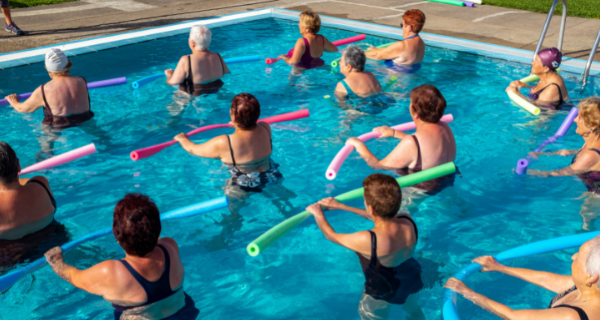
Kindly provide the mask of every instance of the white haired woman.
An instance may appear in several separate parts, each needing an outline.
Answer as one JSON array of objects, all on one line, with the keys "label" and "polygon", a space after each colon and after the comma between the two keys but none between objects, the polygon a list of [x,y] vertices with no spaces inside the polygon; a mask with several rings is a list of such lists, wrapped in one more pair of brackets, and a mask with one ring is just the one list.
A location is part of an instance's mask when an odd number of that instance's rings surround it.
[{"label": "white haired woman", "polygon": [[340,63],[340,71],[346,78],[338,83],[335,91],[335,95],[341,98],[345,97],[349,99],[367,97],[383,92],[380,83],[372,73],[364,70],[366,61],[366,57],[364,52],[359,46],[349,46],[342,51],[342,57]]},{"label": "white haired woman", "polygon": [[192,54],[181,58],[175,70],[169,69],[164,71],[167,77],[166,82],[170,85],[179,85],[179,89],[196,97],[203,94],[215,93],[225,84],[220,80],[224,75],[230,73],[228,68],[220,54],[208,50],[210,45],[212,35],[210,29],[203,25],[194,25],[190,31],[189,44]]},{"label": "white haired woman", "polygon": [[496,271],[518,278],[559,294],[550,301],[549,309],[537,310],[531,309],[515,310],[475,292],[458,279],[450,278],[444,286],[456,292],[477,305],[503,319],[528,319],[563,320],[567,319],[600,320],[600,292],[599,285],[600,261],[600,235],[583,244],[577,253],[572,256],[571,275],[564,275],[532,270],[505,266],[499,263],[491,256],[485,256],[472,260],[482,266],[482,272]]}]

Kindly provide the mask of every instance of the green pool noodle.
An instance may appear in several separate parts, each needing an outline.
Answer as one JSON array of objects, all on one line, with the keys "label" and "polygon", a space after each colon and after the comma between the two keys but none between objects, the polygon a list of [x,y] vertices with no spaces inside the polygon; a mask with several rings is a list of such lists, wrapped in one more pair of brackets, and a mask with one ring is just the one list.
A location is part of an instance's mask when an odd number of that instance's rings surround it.
[{"label": "green pool noodle", "polygon": [[[336,67],[338,66],[340,61],[341,61],[341,57],[336,59],[331,62],[331,66],[335,68]],[[375,48],[384,48],[389,46],[395,43],[396,42],[391,42],[393,43],[390,43],[378,46]]]},{"label": "green pool noodle", "polygon": [[[537,81],[539,80],[539,77],[533,74],[530,75],[521,79],[520,82],[525,83],[527,83]],[[560,72],[560,68],[557,68],[556,71],[557,73]]]},{"label": "green pool noodle", "polygon": [[427,0],[425,1],[435,2],[452,5],[461,6],[465,6],[465,4],[463,2],[455,0]]},{"label": "green pool noodle", "polygon": [[507,93],[510,99],[518,105],[527,111],[536,116],[540,114],[540,108],[539,108],[530,102],[526,99],[520,96],[520,95],[513,91],[508,91]]},{"label": "green pool noodle", "polygon": [[381,90],[384,91],[384,92],[389,90],[389,88],[399,79],[395,76],[391,76],[390,78],[390,82]]},{"label": "green pool noodle", "polygon": [[[275,226],[253,241],[247,247],[247,253],[251,256],[257,256],[264,250],[293,229],[301,223],[307,218],[311,216],[310,212],[304,211],[290,218],[287,219]],[[456,172],[456,166],[452,161],[448,163],[432,168],[398,178],[396,179],[401,188],[408,187],[414,185],[450,174]],[[338,195],[335,199],[342,202],[359,198],[363,196],[364,192],[364,188],[360,188]]]}]

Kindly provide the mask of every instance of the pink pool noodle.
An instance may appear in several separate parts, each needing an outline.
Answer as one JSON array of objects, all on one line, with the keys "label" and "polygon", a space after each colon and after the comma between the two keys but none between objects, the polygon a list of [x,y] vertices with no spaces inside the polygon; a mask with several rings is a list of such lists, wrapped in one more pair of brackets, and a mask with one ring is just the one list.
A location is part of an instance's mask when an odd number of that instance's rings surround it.
[{"label": "pink pool noodle", "polygon": [[[359,41],[363,40],[367,37],[366,36],[365,34],[360,34],[362,35],[359,35],[339,40],[332,42],[335,46],[339,46]],[[280,58],[268,58],[264,61],[268,64],[272,64],[282,59]],[[287,56],[290,57],[293,55],[294,50],[292,47],[292,49],[288,51]]]},{"label": "pink pool noodle", "polygon": [[[354,149],[354,147],[350,145],[345,145],[337,154],[332,161],[327,169],[326,174],[326,178],[330,180],[335,179],[339,170],[346,159],[350,155]],[[397,131],[406,131],[413,130],[417,127],[414,122],[410,122],[390,127]],[[358,139],[364,142],[370,140],[374,138],[378,138],[381,134],[378,132],[369,132],[358,137]],[[453,114],[446,114],[439,120],[443,122],[449,123],[453,121]]]},{"label": "pink pool noodle", "polygon": [[[135,161],[149,157],[155,154],[168,147],[177,143],[177,141],[174,140],[164,143],[133,151],[130,154],[130,158]],[[283,114],[265,118],[257,120],[260,122],[272,123],[288,121],[294,120],[310,116],[309,115],[309,110],[307,109],[297,111]],[[201,132],[219,128],[224,128],[233,127],[233,124],[218,124],[201,127],[191,131],[185,135],[189,137],[198,133]]]},{"label": "pink pool noodle", "polygon": [[96,152],[96,148],[93,143],[71,151],[65,153],[51,158],[40,162],[24,169],[18,174],[21,175],[61,165],[75,160],[86,156],[92,154]]}]

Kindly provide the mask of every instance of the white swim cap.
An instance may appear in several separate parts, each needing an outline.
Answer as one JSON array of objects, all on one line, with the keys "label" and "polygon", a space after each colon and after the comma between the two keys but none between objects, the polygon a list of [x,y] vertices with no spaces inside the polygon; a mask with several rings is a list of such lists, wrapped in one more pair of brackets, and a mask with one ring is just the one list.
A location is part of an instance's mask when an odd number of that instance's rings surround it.
[{"label": "white swim cap", "polygon": [[62,72],[66,71],[66,68],[69,62],[68,58],[66,56],[60,49],[56,48],[52,48],[46,53],[45,58],[45,63],[46,69],[50,72]]}]

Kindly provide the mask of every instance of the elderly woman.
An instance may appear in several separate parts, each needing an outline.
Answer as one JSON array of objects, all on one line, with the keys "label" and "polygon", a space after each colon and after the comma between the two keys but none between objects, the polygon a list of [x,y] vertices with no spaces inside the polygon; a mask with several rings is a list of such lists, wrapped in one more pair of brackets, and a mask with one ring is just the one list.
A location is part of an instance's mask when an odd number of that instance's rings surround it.
[{"label": "elderly woman", "polygon": [[15,110],[22,113],[31,113],[43,107],[44,118],[42,124],[50,126],[54,128],[66,128],[76,126],[92,118],[94,114],[90,109],[90,98],[86,80],[82,77],[71,76],[69,73],[72,63],[60,49],[53,48],[46,53],[45,60],[45,66],[52,80],[44,85],[39,86],[26,101],[20,103],[16,94],[9,95],[5,98]]},{"label": "elderly woman", "polygon": [[[372,130],[381,133],[381,138],[393,137],[402,141],[383,160],[378,159],[366,146],[364,142],[354,137],[347,140],[346,144],[354,146],[356,150],[371,168],[378,170],[396,170],[397,174],[406,175],[428,169],[455,160],[456,156],[456,145],[454,135],[448,124],[440,121],[446,108],[446,101],[438,89],[430,85],[421,85],[410,92],[411,103],[409,109],[412,118],[416,125],[416,132],[412,136],[385,126],[376,128]],[[440,186],[449,186],[453,180],[454,175],[446,176],[416,185],[415,187],[431,193],[438,190]],[[448,183],[441,183],[448,179]]]},{"label": "elderly woman", "polygon": [[[369,176],[363,181],[365,209],[350,207],[340,203],[333,198],[324,199],[308,207],[307,210],[312,213],[320,229],[328,240],[356,252],[365,276],[364,290],[359,305],[359,314],[362,320],[388,319],[391,310],[394,305],[402,305],[409,314],[409,320],[425,319],[418,302],[418,293],[423,287],[420,264],[413,258],[418,239],[418,232],[416,224],[409,215],[398,213],[402,200],[402,192],[398,183],[394,178],[388,175],[377,173]],[[322,206],[329,210],[344,210],[373,221],[374,227],[370,230],[347,234],[336,233],[325,217]],[[389,318],[397,319],[396,315]]]},{"label": "elderly woman", "polygon": [[364,70],[366,59],[365,55],[362,49],[356,46],[349,46],[342,51],[342,57],[340,63],[340,71],[346,78],[338,83],[334,93],[338,97],[347,97],[348,99],[357,98],[368,97],[382,92],[381,85],[372,73]]},{"label": "elderly woman", "polygon": [[320,58],[324,52],[338,52],[338,48],[322,35],[318,35],[321,25],[320,17],[316,13],[309,11],[301,12],[298,26],[302,38],[298,39],[291,55],[281,55],[280,58],[290,65],[295,66],[294,71],[301,71],[314,68],[319,67],[324,65],[324,61]]},{"label": "elderly woman", "polygon": [[169,69],[164,71],[167,77],[166,82],[170,85],[179,85],[179,89],[196,97],[205,94],[216,93],[224,84],[221,79],[226,74],[231,73],[220,54],[209,51],[212,35],[210,29],[203,25],[195,25],[190,29],[189,46],[192,51],[192,55],[183,56],[180,60],[175,70]]},{"label": "elderly woman", "polygon": [[113,218],[113,232],[117,241],[125,251],[125,258],[120,260],[106,260],[87,269],[81,270],[64,262],[62,249],[58,247],[51,249],[45,255],[54,272],[74,286],[95,295],[99,295],[113,304],[115,319],[162,319],[173,316],[178,320],[184,315],[199,313],[192,300],[183,290],[184,268],[180,259],[178,244],[172,238],[160,238],[161,226],[159,211],[156,205],[147,196],[139,194],[128,194],[115,206]]},{"label": "elderly woman", "polygon": [[[513,91],[532,101],[538,106],[553,109],[559,109],[569,98],[568,91],[562,77],[557,73],[556,69],[560,66],[562,59],[562,53],[556,48],[550,48],[540,51],[533,59],[531,73],[539,77],[540,81],[537,85],[533,86],[528,85],[518,80],[514,81],[507,87],[506,91]],[[521,94],[518,89],[526,87],[530,89],[528,97]]]},{"label": "elderly woman", "polygon": [[196,144],[190,141],[184,133],[179,134],[175,138],[187,152],[200,157],[219,159],[228,166],[231,177],[231,184],[236,185],[246,192],[261,192],[268,184],[275,184],[282,180],[282,176],[278,169],[278,165],[271,160],[272,149],[271,130],[269,124],[257,121],[260,116],[260,105],[257,99],[249,93],[242,93],[233,98],[230,111],[231,122],[235,127],[235,132],[231,135],[221,135],[201,144]]},{"label": "elderly woman", "polygon": [[580,247],[579,252],[572,256],[571,275],[563,275],[527,269],[509,267],[498,263],[492,256],[483,256],[472,261],[478,263],[483,267],[481,272],[488,272],[497,271],[523,280],[558,294],[550,302],[548,309],[540,310],[529,309],[525,310],[515,310],[475,292],[458,279],[450,278],[444,286],[456,292],[486,310],[504,319],[533,319],[556,320],[570,319],[589,320],[600,320],[600,284],[598,280],[600,272],[600,236],[586,242]]},{"label": "elderly woman", "polygon": [[403,31],[403,36],[404,40],[395,43],[385,48],[380,48],[370,47],[366,53],[366,58],[377,60],[385,60],[386,65],[391,70],[403,73],[412,73],[419,70],[425,54],[425,44],[419,35],[425,23],[426,18],[423,12],[417,9],[413,9],[405,12],[403,16],[403,21],[400,25]]}]

